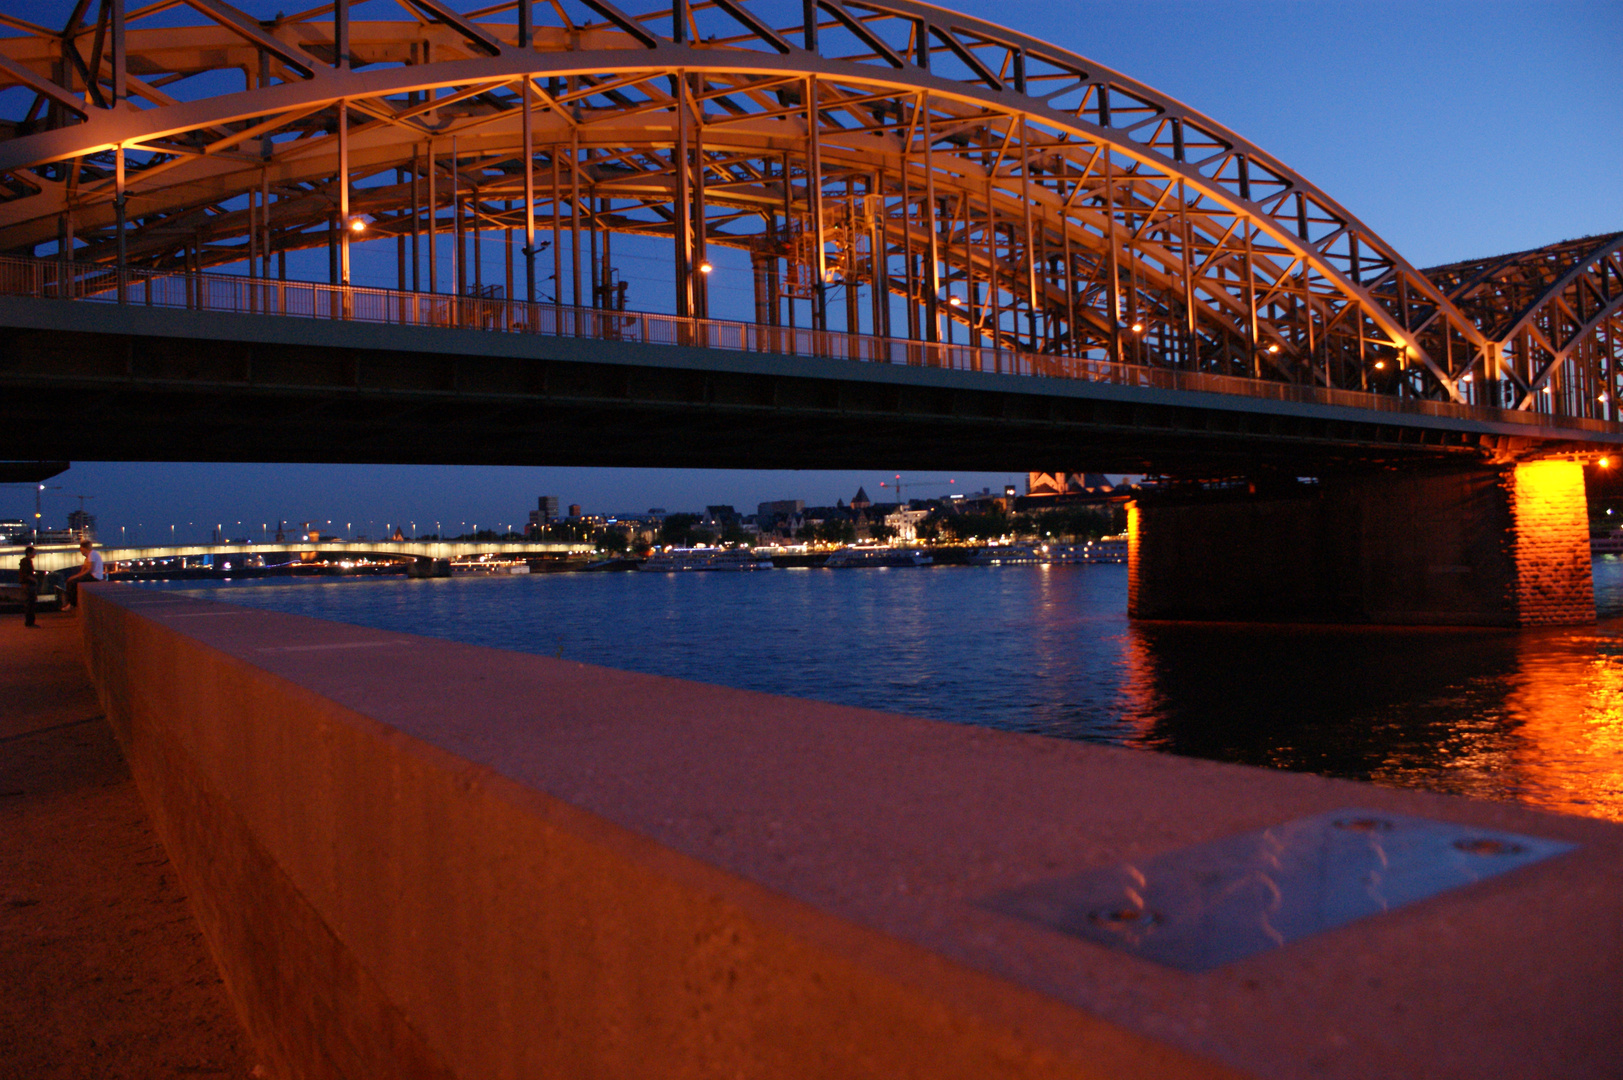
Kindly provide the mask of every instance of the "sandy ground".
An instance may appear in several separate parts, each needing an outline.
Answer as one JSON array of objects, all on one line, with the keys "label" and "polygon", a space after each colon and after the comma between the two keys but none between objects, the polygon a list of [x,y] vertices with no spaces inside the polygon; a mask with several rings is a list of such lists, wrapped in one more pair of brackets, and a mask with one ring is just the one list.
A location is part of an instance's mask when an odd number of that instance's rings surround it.
[{"label": "sandy ground", "polygon": [[0,614],[0,1080],[110,1080],[202,1076],[245,1078],[254,1075],[253,1056],[175,873],[156,836],[83,668],[77,619],[51,611],[39,614],[40,629],[24,631],[20,614]]}]

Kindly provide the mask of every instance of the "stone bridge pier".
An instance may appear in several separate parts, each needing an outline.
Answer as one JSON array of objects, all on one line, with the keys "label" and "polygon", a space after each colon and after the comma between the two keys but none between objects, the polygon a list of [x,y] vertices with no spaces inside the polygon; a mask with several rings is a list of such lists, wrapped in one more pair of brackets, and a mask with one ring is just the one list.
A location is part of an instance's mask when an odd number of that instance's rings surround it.
[{"label": "stone bridge pier", "polygon": [[1542,460],[1507,464],[1354,472],[1260,488],[1220,490],[1193,488],[1149,495],[1129,506],[1129,615],[1137,619],[1258,621],[1495,626],[1573,625],[1595,621],[1586,498],[1582,465],[1572,460]]}]

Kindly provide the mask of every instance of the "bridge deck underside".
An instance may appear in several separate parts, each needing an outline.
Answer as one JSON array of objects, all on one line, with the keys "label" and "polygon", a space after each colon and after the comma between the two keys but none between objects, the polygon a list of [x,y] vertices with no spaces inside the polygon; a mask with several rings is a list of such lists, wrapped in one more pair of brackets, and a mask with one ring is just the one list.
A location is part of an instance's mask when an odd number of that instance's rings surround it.
[{"label": "bridge deck underside", "polygon": [[293,320],[99,309],[57,302],[34,302],[31,317],[7,316],[14,328],[0,357],[0,455],[119,460],[315,461],[750,468],[1079,469],[1217,476],[1272,468],[1303,475],[1368,463],[1481,457],[1510,437],[1490,424],[1178,391],[676,347],[385,327],[299,325]]}]

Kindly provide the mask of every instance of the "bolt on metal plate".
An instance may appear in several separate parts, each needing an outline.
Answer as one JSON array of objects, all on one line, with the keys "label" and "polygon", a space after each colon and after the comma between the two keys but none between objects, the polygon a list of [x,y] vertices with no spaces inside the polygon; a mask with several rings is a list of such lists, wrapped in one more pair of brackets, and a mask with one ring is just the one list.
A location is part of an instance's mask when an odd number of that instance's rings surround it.
[{"label": "bolt on metal plate", "polygon": [[1205,971],[1371,915],[1375,915],[1573,850],[1575,844],[1363,809],[1351,808],[1299,819],[1121,865],[1020,888],[982,901],[986,907],[1187,972]]}]

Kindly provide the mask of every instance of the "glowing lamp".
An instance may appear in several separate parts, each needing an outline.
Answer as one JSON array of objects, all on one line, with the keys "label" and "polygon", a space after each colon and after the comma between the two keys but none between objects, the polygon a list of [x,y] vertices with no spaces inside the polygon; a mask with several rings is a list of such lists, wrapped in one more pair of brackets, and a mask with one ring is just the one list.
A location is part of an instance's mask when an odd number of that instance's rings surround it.
[{"label": "glowing lamp", "polygon": [[948,302],[950,307],[961,307],[963,302],[958,296],[950,296]]},{"label": "glowing lamp", "polygon": [[349,228],[351,232],[358,233],[364,232],[367,228],[367,222],[361,218],[353,218],[349,223]]},{"label": "glowing lamp", "polygon": [[1458,380],[1462,383],[1468,383],[1473,381],[1473,373],[1466,373]]},{"label": "glowing lamp", "polygon": [[1376,370],[1384,370],[1385,366],[1385,362],[1378,360],[1374,366]]},{"label": "glowing lamp", "polygon": [[1279,346],[1277,343],[1273,343],[1268,346],[1266,351],[1271,354],[1277,354],[1279,351]]},{"label": "glowing lamp", "polygon": [[707,275],[713,272],[714,268],[712,263],[705,259],[698,264],[697,269],[699,273]]},{"label": "glowing lamp", "polygon": [[1601,457],[1598,462],[1599,468],[1610,468],[1610,459],[1607,457]]},{"label": "glowing lamp", "polygon": [[1131,331],[1135,333],[1142,333],[1144,329],[1143,323],[1136,322],[1131,325]]}]

